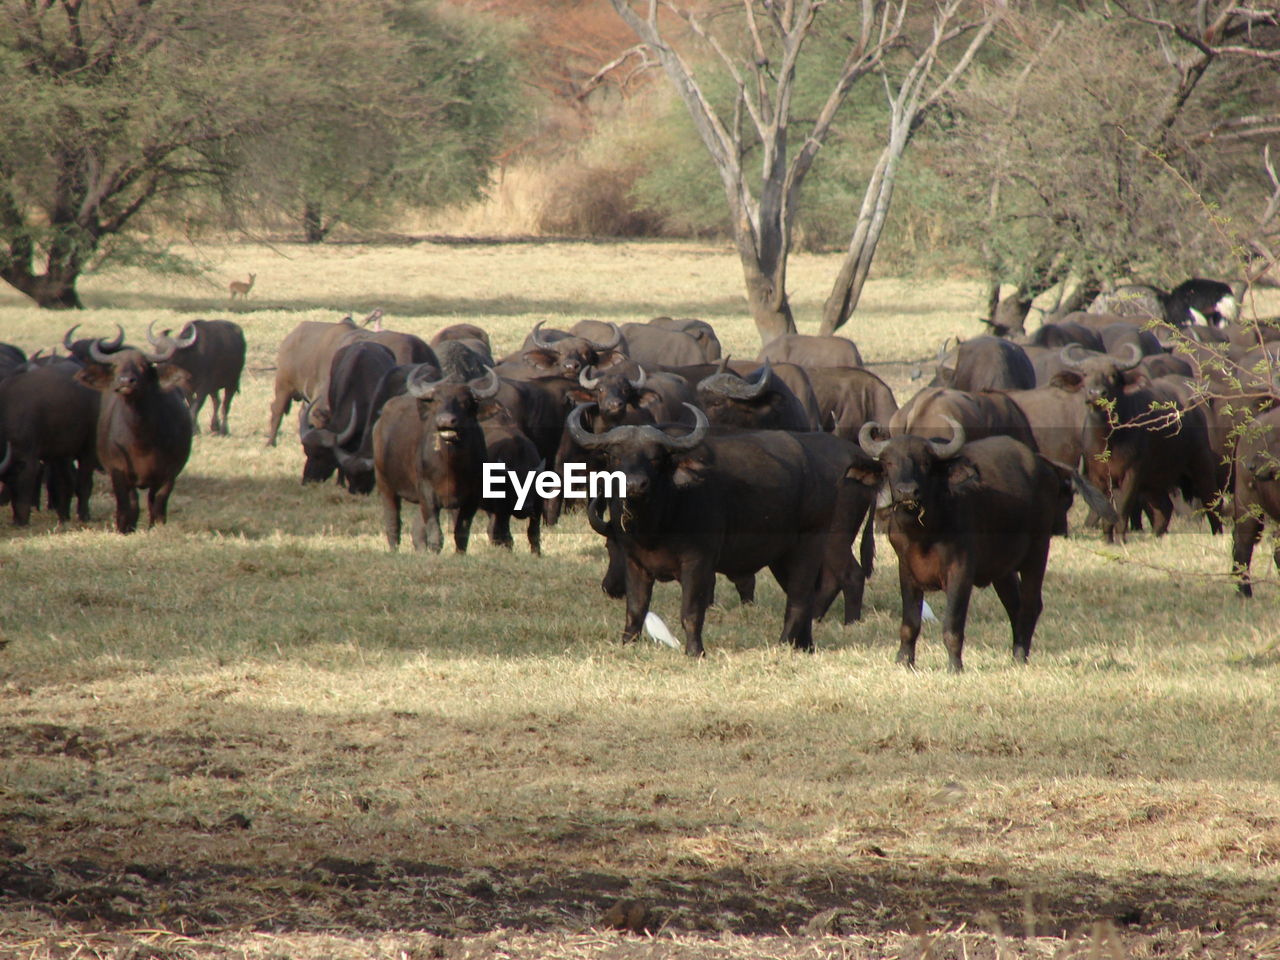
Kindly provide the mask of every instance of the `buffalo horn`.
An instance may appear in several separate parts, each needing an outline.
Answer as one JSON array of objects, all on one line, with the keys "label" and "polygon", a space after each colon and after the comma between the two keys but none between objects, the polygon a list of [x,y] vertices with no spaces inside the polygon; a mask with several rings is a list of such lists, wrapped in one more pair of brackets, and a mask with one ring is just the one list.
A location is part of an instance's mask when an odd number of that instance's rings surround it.
[{"label": "buffalo horn", "polygon": [[594,366],[590,365],[580,370],[579,379],[580,385],[586,389],[591,390],[596,388],[600,381],[600,378],[589,377],[588,373],[594,371]]},{"label": "buffalo horn", "polygon": [[1128,370],[1134,368],[1142,361],[1143,357],[1141,349],[1135,344],[1131,342],[1124,345],[1131,354],[1132,360],[1117,360],[1116,363],[1117,370]]},{"label": "buffalo horn", "polygon": [[[710,424],[704,412],[696,406],[687,402],[682,405],[691,411],[695,419],[694,429],[686,436],[678,438],[672,437],[663,431],[658,431],[663,438],[664,445],[673,450],[690,450],[702,442],[709,430]],[[657,429],[650,427],[642,427],[639,429]]]},{"label": "buffalo horn", "polygon": [[77,323],[67,330],[63,339],[63,346],[70,351],[73,345],[73,335],[80,325]]},{"label": "buffalo horn", "polygon": [[100,338],[91,341],[89,345],[89,352],[92,359],[96,362],[101,364],[110,365],[114,363],[111,355],[103,350],[103,347],[107,342]]},{"label": "buffalo horn", "polygon": [[639,367],[639,378],[636,380],[630,380],[629,382],[634,389],[638,391],[644,388],[646,382],[647,376],[643,367]]},{"label": "buffalo horn", "polygon": [[422,375],[428,364],[422,364],[411,374],[406,382],[406,391],[412,396],[418,399],[424,398],[430,389],[440,382],[439,380],[428,380]]},{"label": "buffalo horn", "polygon": [[858,443],[862,450],[873,458],[878,458],[888,445],[889,440],[875,440],[875,433],[880,427],[876,421],[867,421],[861,427],[858,436]]},{"label": "buffalo horn", "polygon": [[193,323],[189,322],[184,325],[178,337],[174,341],[179,349],[184,349],[193,346],[198,338],[199,328],[195,327]]},{"label": "buffalo horn", "polygon": [[740,400],[753,400],[758,398],[765,392],[771,373],[770,361],[766,359],[754,381],[747,381],[733,373],[718,373],[706,378],[698,384],[698,389]]},{"label": "buffalo horn", "polygon": [[359,422],[356,406],[353,404],[351,407],[348,422],[337,435],[334,442],[336,446],[343,446],[353,439],[357,431]]},{"label": "buffalo horn", "polygon": [[1062,362],[1072,369],[1079,369],[1083,357],[1077,358],[1075,355],[1077,351],[1084,353],[1084,348],[1080,343],[1072,342],[1062,347],[1059,354]]},{"label": "buffalo horn", "polygon": [[544,339],[541,333],[541,328],[546,321],[541,320],[536,323],[531,332],[530,337],[535,346],[545,349],[553,347],[554,341]]},{"label": "buffalo horn", "polygon": [[119,350],[123,344],[124,338],[124,329],[118,322],[116,325],[117,330],[115,338],[109,341],[101,341],[102,345],[107,351],[112,352]]},{"label": "buffalo horn", "polygon": [[590,499],[587,505],[587,514],[590,525],[595,532],[608,537],[613,532],[603,514],[602,505],[602,498],[596,497]]},{"label": "buffalo horn", "polygon": [[471,381],[468,385],[474,398],[478,400],[490,399],[496,396],[501,386],[501,382],[494,370],[490,368],[484,380]]},{"label": "buffalo horn", "polygon": [[570,413],[566,421],[566,426],[572,438],[577,444],[585,449],[597,449],[606,447],[617,440],[622,436],[629,435],[632,428],[624,426],[615,427],[603,434],[597,434],[590,432],[584,428],[581,422],[582,414],[589,408],[593,408],[597,405],[593,403],[584,403],[576,405]]},{"label": "buffalo horn", "polygon": [[599,342],[591,341],[598,352],[604,352],[616,349],[620,345],[622,338],[622,334],[620,329],[616,323],[610,321],[608,324],[613,330],[613,337],[607,342]]},{"label": "buffalo horn", "polygon": [[965,444],[966,438],[964,427],[952,417],[943,414],[943,419],[951,425],[953,433],[952,438],[946,442],[941,442],[933,440],[928,441],[937,459],[949,459],[955,456]]}]

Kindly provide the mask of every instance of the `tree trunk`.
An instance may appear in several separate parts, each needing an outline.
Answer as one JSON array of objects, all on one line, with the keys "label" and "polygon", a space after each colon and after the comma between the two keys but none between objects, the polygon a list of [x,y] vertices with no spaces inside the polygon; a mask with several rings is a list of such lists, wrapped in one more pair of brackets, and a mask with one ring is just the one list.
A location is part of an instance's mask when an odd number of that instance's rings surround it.
[{"label": "tree trunk", "polygon": [[797,329],[784,286],[774,283],[755,266],[744,262],[749,307],[763,346],[785,333],[795,333]]},{"label": "tree trunk", "polygon": [[322,210],[318,202],[309,200],[305,202],[302,219],[305,241],[312,244],[323,243],[330,229],[323,224]]},{"label": "tree trunk", "polygon": [[0,278],[33,300],[39,307],[49,309],[83,309],[83,304],[76,289],[79,271],[66,275],[35,275],[26,270],[18,270],[11,267],[0,271]]}]

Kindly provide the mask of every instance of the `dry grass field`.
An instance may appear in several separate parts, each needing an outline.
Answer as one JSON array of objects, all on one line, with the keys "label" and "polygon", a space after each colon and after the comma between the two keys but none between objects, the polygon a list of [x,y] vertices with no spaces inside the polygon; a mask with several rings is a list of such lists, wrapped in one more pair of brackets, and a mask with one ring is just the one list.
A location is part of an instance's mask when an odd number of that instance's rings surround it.
[{"label": "dry grass field", "polygon": [[[1267,545],[1256,555],[1257,599],[1239,602],[1227,577],[1229,541],[1184,518],[1159,543],[1142,533],[1113,548],[1088,529],[1055,541],[1031,665],[1014,668],[1003,611],[989,590],[974,595],[964,676],[948,676],[937,625],[926,626],[917,672],[896,668],[897,590],[891,550],[882,538],[863,623],[820,623],[812,657],[776,647],[782,594],[762,578],[759,604],[744,608],[727,589],[709,615],[703,663],[649,642],[621,648],[622,604],[600,593],[604,546],[576,514],[545,534],[543,558],[497,550],[477,535],[467,556],[387,552],[375,503],[329,485],[302,487],[296,432],[263,448],[276,347],[295,323],[384,307],[391,326],[424,335],[463,319],[489,328],[498,351],[515,347],[533,323],[697,315],[713,322],[733,355],[755,355],[758,339],[743,313],[738,266],[728,251],[694,244],[209,246],[194,252],[210,265],[210,281],[165,280],[126,270],[86,278],[82,314],[43,313],[0,290],[0,338],[31,350],[56,344],[69,324],[142,338],[148,322],[224,316],[243,324],[251,351],[229,438],[199,436],[162,528],[125,538],[109,532],[112,505],[99,479],[90,524],[57,531],[45,512],[28,529],[0,528],[0,958],[529,957],[1280,957],[1280,594]],[[904,401],[915,369],[947,334],[977,335],[977,282],[885,278],[874,281],[848,333]],[[791,277],[800,316],[815,317],[835,261],[800,256]],[[258,274],[249,300],[227,307],[226,281]],[[677,588],[658,586],[654,609],[675,623]],[[1280,313],[1280,295],[1255,306]]]}]

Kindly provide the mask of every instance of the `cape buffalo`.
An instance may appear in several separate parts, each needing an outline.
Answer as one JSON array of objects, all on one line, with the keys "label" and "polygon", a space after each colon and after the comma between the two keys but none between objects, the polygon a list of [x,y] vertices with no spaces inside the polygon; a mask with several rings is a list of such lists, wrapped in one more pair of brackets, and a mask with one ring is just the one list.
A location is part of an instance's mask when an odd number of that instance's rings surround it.
[{"label": "cape buffalo", "polygon": [[1042,606],[1042,587],[1052,535],[1066,532],[1066,515],[1072,501],[1070,474],[1015,440],[1000,435],[967,443],[964,428],[952,419],[947,440],[907,435],[876,441],[874,422],[862,427],[860,447],[875,460],[871,468],[855,465],[852,473],[879,489],[878,506],[898,558],[902,609],[898,662],[914,667],[925,590],[944,590],[948,599],[942,624],[950,671],[963,671],[962,657],[969,599],[973,588],[993,585],[1008,615],[1013,633],[1013,658],[1025,664]]},{"label": "cape buffalo", "polygon": [[404,499],[420,505],[413,532],[414,549],[428,548],[438,553],[444,544],[438,516],[442,508],[455,511],[453,538],[457,552],[466,552],[472,520],[481,503],[482,468],[485,457],[485,437],[476,417],[479,402],[497,395],[500,383],[492,371],[486,381],[467,384],[413,377],[407,382],[407,394],[388,400],[374,428],[373,443],[377,488],[382,499],[385,530],[390,549],[397,550],[400,537],[400,504]]},{"label": "cape buffalo", "polygon": [[98,466],[97,435],[100,401],[98,392],[83,385],[76,377],[84,367],[76,360],[66,359],[18,371],[0,383],[0,442],[7,442],[11,453],[7,481],[14,525],[27,525],[32,509],[38,505],[42,472],[46,475],[52,506],[61,522],[69,521],[72,492],[76,498],[78,519],[88,521],[94,471]]},{"label": "cape buffalo", "polygon": [[189,373],[168,361],[177,350],[192,343],[199,334],[194,328],[182,339],[149,337],[156,352],[126,349],[113,353],[102,352],[95,343],[90,349],[91,363],[76,375],[78,381],[102,393],[97,429],[97,450],[99,462],[110,476],[116,503],[115,524],[118,532],[126,534],[135,531],[139,515],[138,488],[148,489],[149,526],[167,521],[167,503],[177,477],[185,465],[191,449],[193,431],[190,410],[184,396],[189,388]]},{"label": "cape buffalo", "polygon": [[[1240,595],[1245,598],[1252,597],[1250,566],[1254,548],[1261,538],[1266,520],[1280,521],[1280,409],[1273,409],[1258,416],[1255,421],[1243,429],[1235,455],[1234,490],[1232,505],[1233,531],[1232,561]],[[1280,569],[1280,545],[1275,552],[1276,567]],[[1276,383],[1275,392],[1280,397],[1280,383]]]},{"label": "cape buffalo", "polygon": [[[600,436],[582,428],[583,406],[569,415],[568,428],[581,446],[606,453],[608,469],[625,474],[625,494],[606,503],[597,498],[588,504],[589,520],[596,531],[619,542],[626,556],[626,619],[621,638],[627,643],[637,638],[647,615],[654,580],[678,580],[682,586],[681,621],[686,635],[685,652],[694,657],[703,655],[702,629],[718,571],[736,581],[768,566],[788,596],[780,641],[804,650],[813,649],[812,626],[815,592],[829,548],[831,525],[849,466],[865,458],[853,445],[828,434],[751,431],[712,434],[706,414],[691,407],[696,426],[682,437],[655,426],[619,426]],[[840,563],[851,562],[850,536],[842,545]]]},{"label": "cape buffalo", "polygon": [[170,363],[189,371],[191,384],[191,410],[194,432],[199,433],[198,417],[207,398],[212,398],[212,412],[209,429],[212,434],[229,435],[228,416],[233,397],[238,392],[246,355],[246,343],[242,327],[232,321],[197,319],[184,326],[178,337],[180,342],[191,327],[198,331],[193,344],[175,351]]},{"label": "cape buffalo", "polygon": [[790,362],[807,369],[818,367],[860,367],[864,364],[856,343],[843,337],[796,334],[782,334],[764,345],[757,357],[757,362],[761,363],[767,360],[776,363]]}]

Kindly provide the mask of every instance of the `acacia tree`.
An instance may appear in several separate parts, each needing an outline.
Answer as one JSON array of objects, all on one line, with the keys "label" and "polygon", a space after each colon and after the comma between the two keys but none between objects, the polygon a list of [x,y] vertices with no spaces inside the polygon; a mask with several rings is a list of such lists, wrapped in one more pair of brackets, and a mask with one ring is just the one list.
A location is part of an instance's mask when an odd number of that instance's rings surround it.
[{"label": "acacia tree", "polygon": [[[1128,275],[1170,284],[1210,271],[1234,272],[1241,253],[1253,258],[1255,276],[1273,262],[1275,217],[1266,203],[1273,190],[1261,150],[1280,130],[1274,92],[1280,79],[1280,7],[1203,0],[1174,8],[1182,21],[1147,16],[1154,7],[1116,3],[1111,9],[1051,10],[1009,18],[1007,58],[1002,67],[971,76],[954,101],[960,121],[950,135],[947,158],[956,218],[970,221],[991,277],[989,318],[1003,328],[1021,329],[1034,296],[1073,277],[1082,293],[1096,292],[1099,282]],[[1001,281],[1016,288],[1004,301],[998,298]]]},{"label": "acacia tree", "polygon": [[[274,145],[278,168],[298,173],[304,158],[322,157],[331,143],[316,134],[335,113],[335,103],[364,102],[363,121],[368,131],[392,117],[398,129],[430,130],[447,111],[466,112],[465,97],[426,96],[424,81],[401,68],[417,63],[396,18],[423,5],[419,0],[93,0],[0,0],[0,277],[45,307],[79,307],[76,281],[87,268],[140,247],[120,240],[140,236],[138,219],[153,209],[180,210],[183,199],[200,196],[244,197],[233,177],[265,142]],[[363,144],[376,154],[377,136]]]},{"label": "acacia tree", "polygon": [[[763,343],[796,328],[786,288],[786,270],[801,187],[855,83],[873,73],[881,77],[889,107],[889,128],[880,159],[868,182],[847,255],[824,311],[822,330],[830,332],[844,323],[856,305],[886,220],[901,157],[925,114],[953,86],[997,24],[1004,3],[957,0],[911,6],[908,0],[779,0],[748,0],[721,6],[663,0],[609,0],[613,7],[657,60],[688,110],[693,124],[720,177],[730,215],[730,225],[744,273],[748,302]],[[848,47],[816,117],[802,122],[793,116],[793,101],[804,48],[821,16]],[[697,48],[704,60],[729,78],[735,91],[730,103],[716,104],[696,74],[691,59],[677,47]],[[938,67],[945,50],[958,41],[967,41],[949,69]],[[908,16],[925,7],[932,16],[922,32]],[[758,151],[758,176],[748,170],[748,159]],[[792,151],[793,125],[802,128]],[[923,43],[913,44],[912,37],[923,34]]]},{"label": "acacia tree", "polygon": [[381,0],[366,4],[368,24],[358,35],[342,42],[351,48],[316,79],[304,143],[295,124],[289,124],[243,143],[244,162],[237,185],[254,209],[275,208],[291,218],[299,216],[306,241],[323,242],[339,224],[367,227],[402,205],[428,207],[477,198],[504,140],[509,139],[523,110],[518,64],[511,54],[512,29],[496,20],[428,0]]}]

